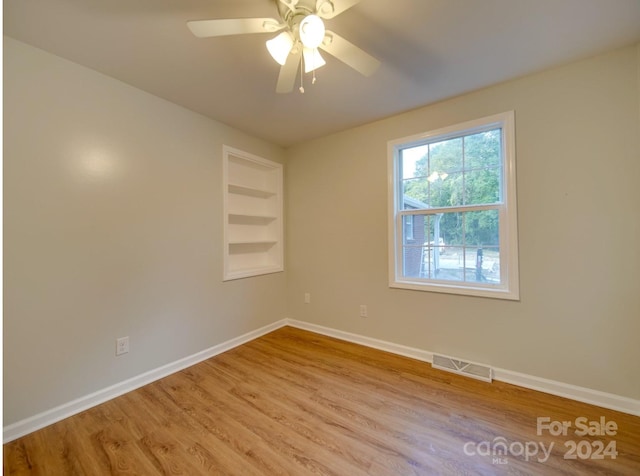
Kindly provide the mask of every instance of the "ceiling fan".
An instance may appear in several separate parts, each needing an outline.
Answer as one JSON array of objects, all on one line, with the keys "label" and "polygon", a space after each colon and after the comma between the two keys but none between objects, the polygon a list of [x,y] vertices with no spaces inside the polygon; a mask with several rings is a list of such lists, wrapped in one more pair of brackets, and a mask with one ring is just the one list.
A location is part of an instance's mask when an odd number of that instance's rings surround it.
[{"label": "ceiling fan", "polygon": [[276,93],[287,93],[293,90],[299,67],[301,72],[300,92],[304,92],[302,70],[306,73],[313,72],[313,82],[315,82],[315,70],[326,64],[319,51],[321,49],[348,65],[365,76],[373,74],[380,64],[378,60],[334,32],[325,29],[323,19],[329,20],[360,2],[360,0],[275,0],[280,19],[262,18],[219,19],[192,21],[186,23],[194,35],[200,38],[255,33],[272,33],[281,31],[278,35],[266,42],[267,49],[271,55],[281,66],[276,88]]}]

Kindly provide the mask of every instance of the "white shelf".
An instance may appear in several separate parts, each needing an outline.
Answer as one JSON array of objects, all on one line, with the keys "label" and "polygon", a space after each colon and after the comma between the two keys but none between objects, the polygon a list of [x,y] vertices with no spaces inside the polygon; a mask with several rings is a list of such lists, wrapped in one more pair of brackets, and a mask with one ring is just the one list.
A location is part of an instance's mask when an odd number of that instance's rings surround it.
[{"label": "white shelf", "polygon": [[275,195],[278,193],[273,191],[251,187],[242,185],[229,183],[228,186],[228,191],[229,193],[246,195],[256,197],[263,198],[267,198]]},{"label": "white shelf", "polygon": [[255,276],[276,273],[284,270],[281,268],[275,268],[257,267],[255,268],[237,268],[232,272],[227,275],[228,276],[226,280],[240,279],[243,278]]},{"label": "white shelf", "polygon": [[282,188],[282,165],[229,147],[223,147],[224,233],[224,270],[223,281],[283,271]]},{"label": "white shelf", "polygon": [[256,222],[266,222],[279,219],[274,215],[245,214],[241,213],[228,213],[228,222],[231,224],[236,223],[240,224]]}]

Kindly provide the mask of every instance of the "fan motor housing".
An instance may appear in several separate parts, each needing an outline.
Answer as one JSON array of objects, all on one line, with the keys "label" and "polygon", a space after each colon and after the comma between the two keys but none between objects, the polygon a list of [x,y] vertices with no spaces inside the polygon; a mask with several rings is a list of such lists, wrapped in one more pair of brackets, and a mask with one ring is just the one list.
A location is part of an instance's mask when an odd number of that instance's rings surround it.
[{"label": "fan motor housing", "polygon": [[293,27],[300,23],[301,20],[308,15],[315,13],[315,0],[298,0],[297,2],[294,0],[274,0],[276,4],[280,16],[293,30]]}]

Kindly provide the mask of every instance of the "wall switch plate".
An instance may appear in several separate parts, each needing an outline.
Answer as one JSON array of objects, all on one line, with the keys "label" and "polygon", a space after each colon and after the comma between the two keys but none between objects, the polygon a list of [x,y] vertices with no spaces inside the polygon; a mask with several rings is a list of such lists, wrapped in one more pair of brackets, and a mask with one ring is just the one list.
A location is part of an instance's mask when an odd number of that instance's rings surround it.
[{"label": "wall switch plate", "polygon": [[311,294],[307,292],[307,293],[304,294],[304,303],[309,304],[311,301]]},{"label": "wall switch plate", "polygon": [[116,341],[116,356],[117,356],[128,353],[129,351],[129,336],[125,336],[127,337],[118,338]]},{"label": "wall switch plate", "polygon": [[367,306],[365,305],[360,305],[360,317],[366,318],[367,316],[368,318],[368,313]]}]

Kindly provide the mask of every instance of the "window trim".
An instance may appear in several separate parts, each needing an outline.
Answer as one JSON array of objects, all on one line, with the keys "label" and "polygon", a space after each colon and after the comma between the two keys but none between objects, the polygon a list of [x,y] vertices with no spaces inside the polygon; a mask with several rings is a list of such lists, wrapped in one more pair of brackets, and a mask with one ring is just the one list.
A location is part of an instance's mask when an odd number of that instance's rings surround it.
[{"label": "window trim", "polygon": [[[396,288],[513,300],[519,300],[518,241],[515,142],[515,114],[513,110],[398,139],[388,141],[388,229],[389,287]],[[401,188],[397,188],[400,176],[399,151],[410,146],[416,146],[442,140],[468,135],[498,127],[502,128],[502,174],[502,203],[487,205],[500,211],[500,237],[501,277],[502,285],[484,285],[477,283],[465,283],[431,280],[427,282],[421,279],[404,277],[400,274],[402,262],[402,243],[398,233],[402,231],[403,217],[409,214],[424,214],[422,210],[399,210]],[[450,207],[451,211],[467,209],[467,206]]]}]

